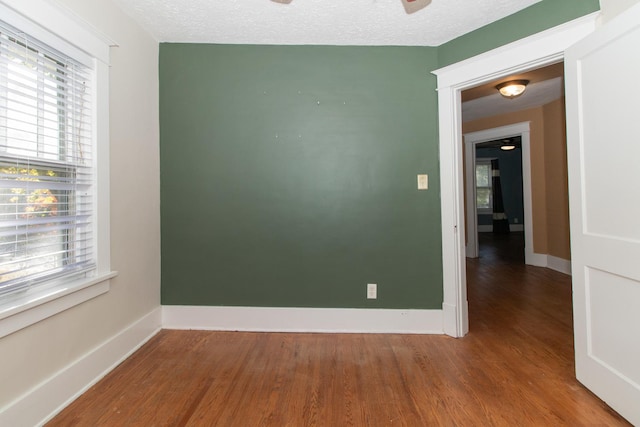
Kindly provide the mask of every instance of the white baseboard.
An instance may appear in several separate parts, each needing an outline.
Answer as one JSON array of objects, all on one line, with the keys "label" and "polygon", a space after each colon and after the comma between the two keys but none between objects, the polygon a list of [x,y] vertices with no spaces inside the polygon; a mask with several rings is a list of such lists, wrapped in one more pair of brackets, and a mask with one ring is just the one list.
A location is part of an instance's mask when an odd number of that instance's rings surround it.
[{"label": "white baseboard", "polygon": [[548,263],[547,256],[546,254],[542,254],[536,253],[529,251],[525,247],[525,264],[529,265],[541,267],[547,267]]},{"label": "white baseboard", "polygon": [[157,308],[129,326],[107,341],[61,370],[48,379],[14,401],[5,407],[0,414],[0,426],[31,426],[44,424],[129,356],[159,331],[161,324],[161,309]]},{"label": "white baseboard", "polygon": [[568,275],[572,275],[571,266],[571,261],[553,256],[548,254],[547,267],[554,270]]},{"label": "white baseboard", "polygon": [[526,253],[526,264],[536,266],[549,268],[556,271],[569,275],[571,275],[571,261],[560,258],[550,255],[544,254],[530,253]]},{"label": "white baseboard", "polygon": [[[443,318],[444,334],[454,337],[464,337],[468,332],[468,305],[467,301],[464,301],[461,307],[456,307],[456,305],[448,303],[443,303]],[[460,320],[458,311],[462,312]]]},{"label": "white baseboard", "polygon": [[329,308],[246,307],[173,306],[162,306],[162,326],[166,329],[180,329],[238,331],[281,332],[366,333],[400,333],[423,334],[443,334],[443,310],[363,309]]}]

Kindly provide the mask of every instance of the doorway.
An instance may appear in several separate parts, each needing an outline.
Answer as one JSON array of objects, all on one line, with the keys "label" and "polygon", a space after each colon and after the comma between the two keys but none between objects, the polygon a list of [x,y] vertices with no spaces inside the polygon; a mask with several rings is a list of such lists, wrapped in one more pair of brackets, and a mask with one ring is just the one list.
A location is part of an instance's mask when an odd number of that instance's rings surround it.
[{"label": "doorway", "polygon": [[[465,148],[465,171],[474,171],[476,163],[476,151],[477,147],[487,142],[509,138],[518,138],[520,144],[522,183],[522,215],[519,221],[523,226],[525,249],[525,264],[536,265],[536,261],[533,249],[533,244],[531,176],[530,143],[530,132],[529,121],[510,125],[464,134]],[[479,253],[478,236],[479,230],[475,174],[466,172],[465,176],[466,212],[466,236],[467,240],[465,254],[469,258],[477,258]]]},{"label": "doorway", "polygon": [[457,337],[462,337],[468,333],[468,307],[466,289],[466,273],[464,207],[464,190],[462,140],[461,91],[504,76],[537,68],[562,61],[564,57],[564,50],[594,31],[596,24],[595,14],[576,20],[450,66],[434,71],[438,79],[439,130],[440,134],[439,145],[441,176],[441,200],[443,271],[443,329],[446,334]]},{"label": "doorway", "polygon": [[[474,200],[476,208],[475,222],[477,223],[477,233],[478,255],[485,259],[499,255],[507,256],[521,264],[525,264],[523,185],[521,136],[518,135],[475,144],[475,174],[468,174],[475,177],[475,188],[476,196]],[[491,245],[495,249],[495,243],[509,244],[509,251],[488,250]]]}]

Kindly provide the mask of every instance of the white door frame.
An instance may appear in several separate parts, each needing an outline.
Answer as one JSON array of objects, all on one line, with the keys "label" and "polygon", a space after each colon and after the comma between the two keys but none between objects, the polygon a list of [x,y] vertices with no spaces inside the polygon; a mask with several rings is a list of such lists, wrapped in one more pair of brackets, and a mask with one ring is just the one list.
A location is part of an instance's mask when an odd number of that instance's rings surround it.
[{"label": "white door frame", "polygon": [[463,177],[461,91],[504,76],[529,70],[562,61],[564,57],[564,50],[594,31],[599,12],[596,12],[458,63],[434,71],[438,79],[439,140],[441,191],[443,281],[443,324],[445,334],[460,338],[468,333],[468,307],[466,294],[464,200],[464,181]]},{"label": "white door frame", "polygon": [[[524,216],[523,221],[525,233],[525,263],[531,265],[538,265],[534,255],[533,248],[532,203],[531,165],[530,158],[530,121],[518,123],[464,134],[466,171],[474,171],[476,158],[475,147],[479,143],[517,136],[521,136],[522,183]],[[466,235],[467,239],[466,250],[466,258],[478,258],[477,223],[478,222],[475,190],[476,186],[475,179],[475,174],[468,172],[466,176]]]}]

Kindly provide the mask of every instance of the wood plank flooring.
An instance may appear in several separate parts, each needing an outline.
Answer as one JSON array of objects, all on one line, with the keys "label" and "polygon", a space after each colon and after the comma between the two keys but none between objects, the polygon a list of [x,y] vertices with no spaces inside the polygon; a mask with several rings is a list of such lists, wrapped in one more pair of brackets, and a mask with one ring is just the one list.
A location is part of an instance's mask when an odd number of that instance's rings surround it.
[{"label": "wood plank flooring", "polygon": [[623,419],[574,379],[570,277],[547,269],[524,266],[518,240],[522,237],[516,234],[496,240],[481,241],[481,259],[468,261],[468,289],[470,308],[470,334],[462,339],[439,336],[349,334],[300,334],[182,331],[163,330],[132,356],[53,419],[48,426],[456,426],[525,426],[628,425]]}]

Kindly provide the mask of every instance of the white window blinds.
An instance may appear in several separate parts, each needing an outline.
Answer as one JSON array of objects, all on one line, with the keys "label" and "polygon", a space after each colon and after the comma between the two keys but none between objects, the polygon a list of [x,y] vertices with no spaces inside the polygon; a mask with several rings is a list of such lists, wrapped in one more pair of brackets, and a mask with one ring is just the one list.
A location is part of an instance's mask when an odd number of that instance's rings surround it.
[{"label": "white window blinds", "polygon": [[95,267],[92,229],[94,164],[92,156],[91,101],[91,69],[63,55],[14,28],[0,21],[0,296],[25,289],[64,276],[85,274]]}]

